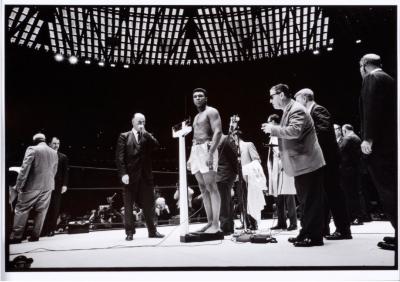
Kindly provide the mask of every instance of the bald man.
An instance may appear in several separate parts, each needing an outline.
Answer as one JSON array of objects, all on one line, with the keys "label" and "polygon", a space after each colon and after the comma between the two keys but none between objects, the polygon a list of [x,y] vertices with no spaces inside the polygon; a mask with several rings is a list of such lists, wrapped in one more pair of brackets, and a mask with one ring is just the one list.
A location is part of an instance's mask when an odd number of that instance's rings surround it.
[{"label": "bald man", "polygon": [[[393,227],[397,229],[397,144],[397,102],[396,83],[394,79],[382,70],[380,56],[375,54],[365,54],[360,61],[360,73],[363,78],[360,98],[361,136],[362,141],[361,145],[361,149],[366,158],[368,170],[378,192],[385,213],[389,218]],[[381,249],[396,250],[397,240],[395,237],[385,237],[378,245]]]},{"label": "bald man", "polygon": [[32,233],[28,241],[38,241],[45,218],[50,202],[51,194],[54,189],[54,180],[57,170],[58,159],[57,152],[51,148],[46,143],[46,139],[44,134],[39,133],[33,136],[33,141],[34,145],[27,148],[21,168],[14,188],[18,193],[18,198],[16,206],[12,232],[10,236],[10,244],[16,244],[21,242],[28,218],[29,214],[32,209],[35,211],[34,226]]},{"label": "bald man", "polygon": [[133,204],[137,203],[143,210],[144,215],[148,231],[149,238],[161,238],[165,236],[157,232],[154,222],[155,212],[155,200],[154,193],[151,155],[152,151],[158,148],[159,144],[152,134],[146,131],[145,126],[146,120],[144,115],[140,113],[135,113],[132,119],[132,130],[120,134],[117,144],[116,153],[116,163],[120,179],[124,186],[123,194],[125,214],[125,223],[126,240],[129,241],[133,240],[133,234],[135,234],[135,224],[133,214]]},{"label": "bald man", "polygon": [[[294,96],[297,102],[303,105],[311,116],[313,120],[314,126],[317,136],[318,143],[320,144],[326,164],[324,168],[324,194],[325,198],[324,213],[324,235],[327,240],[343,240],[352,239],[350,227],[350,222],[345,195],[339,181],[340,153],[332,121],[332,116],[326,108],[316,103],[314,97],[314,93],[310,88],[305,88],[298,91]],[[330,217],[331,211],[336,229],[331,235],[329,229]]]}]

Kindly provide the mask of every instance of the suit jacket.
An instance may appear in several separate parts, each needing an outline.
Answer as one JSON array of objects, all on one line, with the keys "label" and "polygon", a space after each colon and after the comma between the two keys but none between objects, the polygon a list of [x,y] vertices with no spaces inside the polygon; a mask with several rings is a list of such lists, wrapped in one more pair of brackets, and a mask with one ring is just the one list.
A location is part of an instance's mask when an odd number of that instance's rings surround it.
[{"label": "suit jacket", "polygon": [[372,139],[373,141],[372,155],[376,152],[381,151],[397,153],[397,99],[395,82],[393,78],[381,70],[378,70],[365,76],[362,83],[361,94],[359,101],[360,103],[361,125],[361,136],[362,140]]},{"label": "suit jacket", "polygon": [[159,144],[157,140],[148,132],[144,133],[140,143],[138,143],[132,131],[128,131],[120,134],[117,142],[116,155],[116,164],[120,178],[127,173],[130,178],[130,183],[137,182],[142,177],[147,180],[151,181],[153,180],[151,159],[151,154],[154,149],[158,148]]},{"label": "suit jacket", "polygon": [[261,164],[261,160],[256,148],[252,142],[245,142],[241,140],[239,144],[240,144],[241,162],[242,167],[250,163],[254,160],[259,160]]},{"label": "suit jacket", "polygon": [[57,151],[58,159],[58,165],[57,172],[55,176],[55,190],[61,192],[62,185],[63,186],[67,186],[68,182],[69,171],[68,166],[68,159],[66,155],[62,153]]},{"label": "suit jacket", "polygon": [[332,165],[339,166],[340,162],[340,156],[339,147],[337,142],[333,125],[329,111],[324,107],[315,103],[310,110],[310,114],[313,120],[315,129],[317,136],[318,142],[320,145],[325,160],[327,165]]},{"label": "suit jacket", "polygon": [[218,147],[218,155],[219,153],[218,166],[217,176],[216,178],[217,182],[234,181],[237,174],[238,168],[238,164],[236,147],[233,140],[227,135],[222,135],[220,143]]},{"label": "suit jacket", "polygon": [[350,168],[359,168],[361,163],[361,149],[360,144],[361,146],[361,141],[359,137],[354,133],[352,133],[347,136],[343,137],[343,139],[340,145],[340,150],[342,157],[342,161],[341,165],[343,169]]},{"label": "suit jacket", "polygon": [[25,192],[36,190],[40,190],[45,191],[54,190],[55,177],[57,170],[58,159],[57,152],[48,146],[45,142],[42,142],[37,145],[28,147],[25,154],[19,175],[18,175],[16,183],[16,189]]},{"label": "suit jacket", "polygon": [[272,126],[271,132],[271,136],[278,136],[278,144],[281,155],[282,166],[285,172],[290,176],[298,176],[317,170],[326,164],[319,144],[317,138],[312,118],[306,111],[306,110],[302,105],[292,99],[283,112],[282,118],[279,126]]}]

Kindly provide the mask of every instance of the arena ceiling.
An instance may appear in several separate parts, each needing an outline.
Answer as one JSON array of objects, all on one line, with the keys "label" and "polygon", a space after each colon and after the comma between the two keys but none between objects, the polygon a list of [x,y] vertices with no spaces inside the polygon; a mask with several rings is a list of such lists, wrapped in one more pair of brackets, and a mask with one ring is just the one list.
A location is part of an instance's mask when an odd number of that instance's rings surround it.
[{"label": "arena ceiling", "polygon": [[212,64],[252,61],[332,47],[335,42],[329,33],[330,19],[321,7],[310,6],[296,7],[264,7],[260,6],[240,7],[227,6],[205,7],[196,6],[180,7],[154,6],[150,7],[136,6],[104,6],[100,7],[80,6],[20,6],[8,8],[8,39],[10,43],[55,54],[61,54],[63,58],[76,57],[79,62],[96,63],[102,65],[127,67],[140,64],[151,65],[179,65]]}]

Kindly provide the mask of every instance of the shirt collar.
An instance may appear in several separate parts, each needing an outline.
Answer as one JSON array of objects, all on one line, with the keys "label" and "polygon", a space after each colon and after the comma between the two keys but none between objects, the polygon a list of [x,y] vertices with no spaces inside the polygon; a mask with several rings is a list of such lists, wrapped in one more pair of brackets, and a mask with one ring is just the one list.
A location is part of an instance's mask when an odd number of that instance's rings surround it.
[{"label": "shirt collar", "polygon": [[291,105],[294,100],[292,100],[284,107],[283,112],[287,112],[286,111],[290,105]]},{"label": "shirt collar", "polygon": [[381,68],[377,68],[373,70],[369,73],[374,73],[378,71],[382,71],[382,69]]},{"label": "shirt collar", "polygon": [[134,132],[135,137],[137,137],[138,133],[138,131],[133,128],[132,129],[133,134]]},{"label": "shirt collar", "polygon": [[310,113],[312,108],[315,104],[315,101],[313,101],[306,107],[308,108],[306,108],[308,113]]}]

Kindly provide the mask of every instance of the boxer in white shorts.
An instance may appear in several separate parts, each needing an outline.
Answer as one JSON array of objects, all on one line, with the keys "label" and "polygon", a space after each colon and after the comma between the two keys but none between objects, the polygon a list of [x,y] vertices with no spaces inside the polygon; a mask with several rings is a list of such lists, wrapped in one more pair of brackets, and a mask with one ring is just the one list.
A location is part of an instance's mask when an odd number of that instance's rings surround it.
[{"label": "boxer in white shorts", "polygon": [[191,172],[194,176],[197,172],[199,172],[203,174],[208,172],[212,170],[216,172],[217,172],[218,162],[218,151],[216,150],[214,151],[213,156],[213,161],[211,166],[207,165],[207,160],[209,152],[209,150],[211,147],[211,141],[208,141],[202,144],[193,144],[192,149],[191,147],[190,162]]},{"label": "boxer in white shorts", "polygon": [[207,233],[216,233],[221,231],[219,227],[219,219],[221,200],[216,182],[216,178],[218,162],[218,153],[217,149],[222,133],[221,119],[218,111],[214,108],[207,105],[207,91],[198,87],[193,92],[193,102],[199,112],[194,119],[193,124],[193,144],[190,157],[187,163],[187,167],[195,176],[198,183],[202,195],[203,201],[207,216],[207,224],[199,231]]}]

